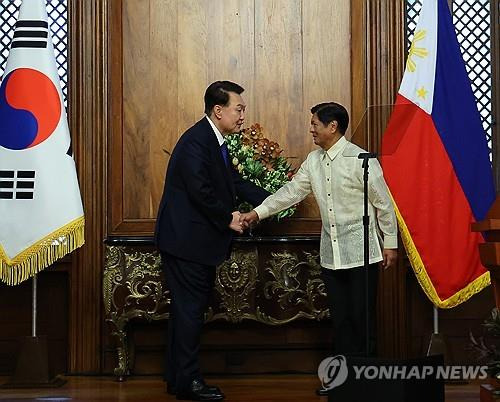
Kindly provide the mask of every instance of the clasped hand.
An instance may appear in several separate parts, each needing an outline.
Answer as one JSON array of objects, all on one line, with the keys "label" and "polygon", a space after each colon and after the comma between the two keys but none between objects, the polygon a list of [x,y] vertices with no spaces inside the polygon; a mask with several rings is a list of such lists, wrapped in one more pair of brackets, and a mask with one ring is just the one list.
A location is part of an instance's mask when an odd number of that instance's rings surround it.
[{"label": "clasped hand", "polygon": [[257,213],[253,210],[247,213],[241,213],[237,211],[232,212],[233,219],[228,227],[233,230],[240,234],[242,234],[244,230],[251,226],[259,220]]}]

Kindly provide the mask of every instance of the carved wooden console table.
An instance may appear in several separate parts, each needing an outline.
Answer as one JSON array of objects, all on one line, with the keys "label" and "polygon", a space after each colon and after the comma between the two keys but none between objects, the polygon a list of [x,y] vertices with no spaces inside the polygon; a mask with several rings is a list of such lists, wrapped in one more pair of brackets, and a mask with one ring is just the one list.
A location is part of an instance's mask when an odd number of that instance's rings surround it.
[{"label": "carved wooden console table", "polygon": [[[288,236],[284,237],[240,237],[235,239],[230,259],[217,267],[215,290],[206,317],[206,322],[221,320],[237,324],[245,320],[251,320],[270,325],[283,325],[299,319],[320,320],[328,316],[324,285],[321,279],[318,251],[320,237]],[[118,365],[113,372],[121,378],[130,374],[130,346],[127,339],[127,325],[131,320],[140,319],[151,321],[168,319],[169,294],[161,271],[159,254],[154,248],[151,238],[111,238],[106,240],[105,265],[103,280],[104,303],[107,322],[111,324],[118,341]]]}]

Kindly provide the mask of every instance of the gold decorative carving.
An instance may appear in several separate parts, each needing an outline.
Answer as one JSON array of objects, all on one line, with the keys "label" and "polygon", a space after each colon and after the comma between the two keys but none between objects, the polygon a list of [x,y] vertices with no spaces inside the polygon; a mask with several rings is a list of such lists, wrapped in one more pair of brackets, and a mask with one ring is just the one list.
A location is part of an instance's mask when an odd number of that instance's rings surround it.
[{"label": "gold decorative carving", "polygon": [[239,323],[244,319],[252,319],[253,317],[250,311],[249,296],[254,293],[257,281],[258,272],[257,259],[257,250],[255,249],[249,252],[244,252],[240,250],[233,251],[231,258],[217,267],[215,286],[216,292],[221,298],[220,307],[222,312],[215,314],[211,306],[206,316],[206,322],[222,319],[235,323]]},{"label": "gold decorative carving", "polygon": [[[219,307],[221,311],[215,313],[213,306],[209,307],[206,317],[206,322],[222,319],[230,322],[237,323],[245,319],[256,321],[270,325],[283,325],[301,318],[319,320],[329,317],[329,312],[327,308],[319,305],[318,298],[327,297],[324,284],[320,277],[321,268],[318,253],[302,252],[304,258],[300,261],[296,253],[281,252],[271,253],[272,257],[265,270],[273,279],[265,282],[261,289],[257,288],[258,282],[258,255],[256,250],[244,252],[236,250],[230,259],[217,268],[216,290],[221,299]],[[261,295],[268,300],[275,300],[285,317],[276,317],[275,311],[265,311],[258,303]],[[252,295],[255,302],[252,309],[249,302]],[[265,277],[264,273],[260,273],[261,277]]]},{"label": "gold decorative carving", "polygon": [[112,323],[114,328],[112,334],[118,338],[118,365],[113,372],[121,378],[130,373],[129,350],[127,342],[126,325],[132,318],[141,318],[150,321],[165,319],[169,317],[166,307],[170,302],[168,295],[169,291],[164,289],[161,279],[160,256],[157,252],[135,251],[131,247],[121,246],[106,246],[104,275],[103,280],[103,287],[105,311],[107,316],[106,321]]},{"label": "gold decorative carving", "polygon": [[[206,322],[224,320],[234,323],[251,320],[271,325],[283,325],[298,319],[306,319],[319,320],[328,317],[328,310],[325,306],[325,288],[320,276],[321,269],[317,252],[272,252],[267,261],[259,263],[259,248],[255,245],[250,246],[235,247],[229,260],[218,266],[216,271],[214,299],[205,317]],[[103,283],[104,302],[107,321],[113,325],[113,335],[118,338],[118,367],[113,371],[122,379],[130,373],[130,355],[127,337],[127,323],[134,318],[141,318],[150,321],[168,318],[169,293],[165,288],[160,269],[161,258],[158,252],[142,250],[132,246],[119,246],[107,245],[106,250]]]},{"label": "gold decorative carving", "polygon": [[[304,252],[307,261],[300,261],[295,253],[281,252],[283,253],[272,253],[272,257],[266,270],[273,276],[274,280],[267,282],[264,287],[264,294],[267,299],[270,299],[277,294],[280,307],[284,310],[290,305],[294,306],[303,305],[312,311],[320,311],[315,308],[314,303],[317,295],[312,291],[319,289],[319,294],[326,296],[323,282],[319,277],[321,268],[317,260],[317,255]],[[311,278],[307,279],[306,286],[304,290],[302,284],[298,277],[303,268],[307,269]]]},{"label": "gold decorative carving", "polygon": [[324,284],[320,277],[321,269],[319,262],[319,256],[317,252],[310,253],[303,251],[305,260],[299,260],[296,253],[282,252],[272,253],[272,258],[269,262],[265,272],[269,272],[274,279],[265,283],[263,290],[264,295],[266,299],[272,299],[276,297],[279,306],[284,311],[296,307],[301,309],[294,315],[285,319],[277,319],[270,316],[263,312],[258,308],[256,314],[258,321],[264,322],[273,325],[285,324],[300,318],[305,318],[319,320],[329,316],[328,308],[317,306],[318,297],[326,297],[326,292]]}]

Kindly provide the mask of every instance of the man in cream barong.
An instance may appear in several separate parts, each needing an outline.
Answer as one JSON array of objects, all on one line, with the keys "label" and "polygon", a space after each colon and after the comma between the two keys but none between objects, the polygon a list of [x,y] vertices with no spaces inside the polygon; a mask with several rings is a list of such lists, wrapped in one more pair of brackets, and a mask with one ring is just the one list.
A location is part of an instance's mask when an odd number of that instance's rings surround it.
[{"label": "man in cream barong", "polygon": [[[338,103],[330,102],[316,105],[311,110],[311,132],[314,143],[321,148],[311,152],[291,181],[265,199],[263,203],[250,212],[241,216],[247,226],[258,220],[264,219],[301,201],[312,192],[319,206],[322,222],[320,253],[322,276],[328,295],[328,301],[334,328],[334,354],[361,355],[365,353],[366,336],[364,292],[363,243],[363,176],[362,161],[356,157],[365,150],[348,141],[344,136],[350,120],[346,109]],[[384,268],[394,267],[397,257],[397,224],[393,205],[378,160],[370,162],[369,188],[368,192],[370,221],[369,232],[369,266],[370,346],[369,354],[375,354],[375,319],[376,293],[379,263]]]}]

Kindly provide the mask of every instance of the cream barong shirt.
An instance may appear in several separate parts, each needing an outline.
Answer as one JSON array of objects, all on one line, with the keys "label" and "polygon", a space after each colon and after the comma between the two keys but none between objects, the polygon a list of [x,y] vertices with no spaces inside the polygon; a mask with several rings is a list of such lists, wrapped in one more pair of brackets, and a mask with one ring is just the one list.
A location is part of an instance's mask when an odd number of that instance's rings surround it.
[{"label": "cream barong shirt", "polygon": [[[254,209],[260,219],[264,219],[300,202],[312,191],[320,208],[322,223],[320,250],[321,266],[331,269],[346,269],[363,265],[363,177],[362,160],[357,157],[359,153],[366,151],[342,137],[327,151],[320,149],[311,152],[292,179],[276,192],[265,199],[261,205]],[[391,198],[378,160],[372,158],[369,162],[368,194],[370,223],[369,230],[369,262],[373,263],[382,261],[382,248],[393,249],[397,248],[397,223]]]}]

